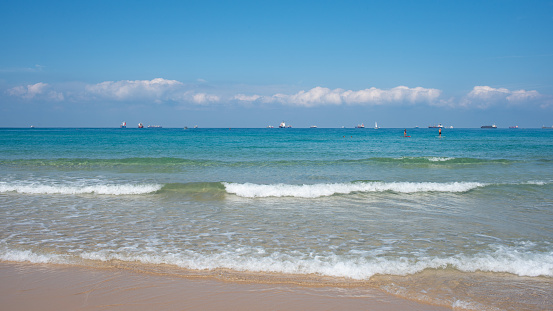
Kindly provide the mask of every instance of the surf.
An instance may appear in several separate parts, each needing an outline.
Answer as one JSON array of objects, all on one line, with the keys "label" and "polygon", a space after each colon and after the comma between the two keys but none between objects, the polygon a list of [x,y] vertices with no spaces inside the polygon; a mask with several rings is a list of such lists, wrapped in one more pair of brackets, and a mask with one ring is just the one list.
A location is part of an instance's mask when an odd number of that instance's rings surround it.
[{"label": "surf", "polygon": [[223,184],[227,192],[242,197],[252,198],[275,197],[284,197],[315,198],[335,195],[340,194],[345,195],[353,193],[387,192],[408,193],[435,192],[450,192],[454,193],[465,192],[478,188],[486,186],[488,184],[476,182],[453,182],[447,183],[425,182],[381,182],[376,181],[372,182],[332,183],[294,185],[281,183],[274,184],[232,183],[224,182]]},{"label": "surf", "polygon": [[138,195],[158,192],[162,187],[162,185],[156,184],[108,184],[86,185],[70,185],[40,184],[36,183],[26,184],[16,184],[0,182],[0,193],[7,193],[12,192],[21,194],[25,194],[74,195],[90,194],[103,195]]}]

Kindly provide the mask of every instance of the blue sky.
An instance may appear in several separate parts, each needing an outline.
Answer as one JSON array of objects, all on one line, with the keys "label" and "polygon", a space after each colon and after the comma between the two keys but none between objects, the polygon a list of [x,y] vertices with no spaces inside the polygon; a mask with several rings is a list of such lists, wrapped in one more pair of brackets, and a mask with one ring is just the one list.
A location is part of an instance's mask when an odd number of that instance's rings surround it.
[{"label": "blue sky", "polygon": [[437,123],[457,127],[475,127],[494,123],[500,126],[540,127],[553,124],[553,1],[176,1],[22,1],[1,1],[0,11],[0,127],[117,127],[123,120],[133,127],[139,122],[174,127],[198,125],[202,127],[263,127],[284,121],[296,127],[353,127],[360,122],[370,126],[376,121],[383,127],[422,127]]}]

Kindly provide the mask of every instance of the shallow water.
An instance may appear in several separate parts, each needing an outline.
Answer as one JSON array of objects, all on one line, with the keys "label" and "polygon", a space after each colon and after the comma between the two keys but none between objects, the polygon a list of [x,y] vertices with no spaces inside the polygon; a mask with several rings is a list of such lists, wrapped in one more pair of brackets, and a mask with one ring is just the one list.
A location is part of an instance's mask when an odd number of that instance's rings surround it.
[{"label": "shallow water", "polygon": [[[363,282],[409,298],[461,308],[491,310],[495,308],[517,310],[550,309],[553,301],[553,131],[525,129],[510,130],[446,129],[440,139],[435,129],[409,129],[410,138],[403,138],[403,129],[23,129],[0,129],[0,260],[97,265],[143,265],[144,269],[181,269],[205,272],[225,270],[272,277],[273,273],[328,282],[328,277],[347,283]],[[530,290],[534,293],[511,304],[496,297],[515,297]]]}]

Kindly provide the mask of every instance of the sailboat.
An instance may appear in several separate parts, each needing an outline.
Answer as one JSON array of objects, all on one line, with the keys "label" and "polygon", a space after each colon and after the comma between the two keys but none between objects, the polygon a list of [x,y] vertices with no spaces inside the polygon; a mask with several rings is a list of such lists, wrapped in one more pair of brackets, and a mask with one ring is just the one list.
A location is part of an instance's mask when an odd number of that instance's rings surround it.
[{"label": "sailboat", "polygon": [[379,128],[376,121],[375,120],[375,124],[374,129],[379,129]]}]

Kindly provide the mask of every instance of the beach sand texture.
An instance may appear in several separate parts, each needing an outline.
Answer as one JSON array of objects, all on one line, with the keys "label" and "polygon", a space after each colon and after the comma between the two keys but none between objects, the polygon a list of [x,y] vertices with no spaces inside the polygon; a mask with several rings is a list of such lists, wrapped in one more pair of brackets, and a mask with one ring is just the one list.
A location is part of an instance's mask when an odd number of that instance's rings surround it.
[{"label": "beach sand texture", "polygon": [[264,284],[227,282],[206,278],[195,279],[139,273],[117,269],[95,269],[57,265],[40,265],[0,263],[0,300],[2,304],[2,310],[10,311],[23,310],[159,310],[376,310],[448,310],[448,308],[427,305],[399,298],[368,288],[305,287],[286,284]]}]

